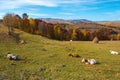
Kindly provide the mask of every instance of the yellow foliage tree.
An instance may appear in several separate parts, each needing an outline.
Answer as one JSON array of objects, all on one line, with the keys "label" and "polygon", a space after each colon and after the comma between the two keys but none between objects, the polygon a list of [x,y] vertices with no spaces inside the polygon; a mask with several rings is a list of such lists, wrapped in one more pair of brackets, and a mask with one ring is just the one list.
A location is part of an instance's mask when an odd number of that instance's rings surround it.
[{"label": "yellow foliage tree", "polygon": [[82,31],[81,29],[82,36],[82,40],[88,40],[89,36],[89,34],[87,30],[83,29]]},{"label": "yellow foliage tree", "polygon": [[33,18],[29,18],[30,29],[30,33],[34,33],[35,31],[34,30],[35,26],[35,22]]},{"label": "yellow foliage tree", "polygon": [[77,39],[76,34],[77,36],[76,29],[73,29],[72,32],[71,38],[72,40],[76,40]]},{"label": "yellow foliage tree", "polygon": [[82,30],[81,31],[84,37],[86,37],[88,32],[84,29]]},{"label": "yellow foliage tree", "polygon": [[54,30],[55,38],[60,39],[61,39],[61,31],[60,27],[55,25],[54,28]]},{"label": "yellow foliage tree", "polygon": [[16,19],[14,14],[9,13],[7,14],[3,17],[3,22],[8,28],[8,34],[11,34],[13,31],[14,26],[15,28],[16,23]]},{"label": "yellow foliage tree", "polygon": [[116,35],[118,41],[119,39],[120,41],[120,33],[118,35],[117,33],[117,37]]}]

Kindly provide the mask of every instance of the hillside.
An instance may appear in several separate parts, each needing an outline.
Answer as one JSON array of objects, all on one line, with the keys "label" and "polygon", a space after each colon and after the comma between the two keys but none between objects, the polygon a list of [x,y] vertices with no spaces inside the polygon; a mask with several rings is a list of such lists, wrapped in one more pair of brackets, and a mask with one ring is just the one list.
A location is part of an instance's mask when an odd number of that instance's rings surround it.
[{"label": "hillside", "polygon": [[99,24],[108,25],[106,26],[111,26],[120,27],[120,22],[98,22]]},{"label": "hillside", "polygon": [[[4,21],[5,26],[6,25],[10,25],[8,24],[11,23],[11,26],[15,27],[22,30],[23,31],[33,34],[41,35],[45,37],[57,40],[65,41],[65,40],[67,41],[71,39],[73,40],[80,41],[89,41],[94,40],[92,39],[96,36],[101,40],[119,40],[120,38],[119,36],[120,30],[118,27],[113,26],[109,26],[101,24],[96,23],[88,20],[83,19],[75,20],[71,20],[74,22],[70,22],[69,20],[58,19],[46,18],[42,18],[46,20],[46,21],[44,21],[40,19],[36,19],[30,18],[31,19],[25,18],[26,19],[22,18],[18,18],[20,17],[16,15],[11,16],[11,20],[7,19],[8,21]],[[48,21],[52,21],[52,23],[50,22],[51,23],[47,22]],[[5,18],[3,19],[5,20]],[[56,20],[56,24],[55,22]],[[57,22],[58,20],[58,24]]]},{"label": "hillside", "polygon": [[[15,30],[15,33],[19,34],[19,37],[27,42],[24,45],[16,44],[15,41],[8,37],[7,36],[5,40],[3,37],[2,39],[3,35],[0,35],[0,64],[1,62],[0,69],[0,77],[5,79],[6,80],[94,80],[99,79],[104,80],[108,79],[109,80],[119,80],[120,78],[120,70],[119,72],[120,64],[120,55],[111,55],[109,52],[110,49],[118,51],[120,51],[120,41],[101,41],[100,44],[93,44],[92,42],[86,41],[75,41],[71,42],[67,41],[60,41],[52,40],[42,37],[38,35],[32,35],[19,30]],[[92,65],[88,65],[84,64],[81,62],[82,58],[92,58],[96,59],[99,63],[100,64]],[[8,52],[9,51],[13,53],[13,54],[18,55],[21,60],[19,61],[11,61],[6,58],[6,52]],[[0,34],[7,33],[7,28],[2,25],[0,25]],[[76,53],[80,55],[80,57],[78,58],[73,58],[68,56],[69,53]]]},{"label": "hillside", "polygon": [[97,30],[103,28],[112,29],[118,32],[120,32],[120,27],[119,29],[120,22],[94,22],[89,20],[83,19],[69,20],[60,19],[50,18],[39,18],[42,20],[48,23],[59,24],[59,25],[62,24],[66,25],[66,28],[77,28],[82,29],[93,30]]},{"label": "hillside", "polygon": [[96,22],[99,24],[105,25],[110,28],[113,29],[114,29],[119,32],[120,32],[120,22]]}]

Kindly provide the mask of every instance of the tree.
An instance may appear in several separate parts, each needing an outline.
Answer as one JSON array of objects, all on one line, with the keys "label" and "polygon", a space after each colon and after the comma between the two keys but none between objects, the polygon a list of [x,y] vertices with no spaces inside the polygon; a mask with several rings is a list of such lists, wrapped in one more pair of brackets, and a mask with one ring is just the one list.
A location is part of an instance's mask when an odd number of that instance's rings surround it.
[{"label": "tree", "polygon": [[10,13],[6,14],[3,18],[3,22],[8,28],[8,33],[10,36],[13,31],[13,29],[16,23],[15,24],[16,20],[15,15]]},{"label": "tree", "polygon": [[76,29],[72,29],[72,33],[71,38],[72,40],[76,40],[77,38],[77,36]]},{"label": "tree", "polygon": [[109,40],[109,36],[108,35],[110,34],[110,30],[106,28],[102,28],[98,30],[98,38],[101,40]]},{"label": "tree", "polygon": [[47,32],[45,25],[47,23],[43,22],[45,21],[39,20],[38,25],[39,32],[42,36],[46,36]]},{"label": "tree", "polygon": [[35,31],[35,25],[36,27],[35,20],[33,18],[29,18],[30,29],[30,33],[34,33]]},{"label": "tree", "polygon": [[21,18],[17,13],[14,17],[15,21],[14,19],[14,26],[15,28],[19,28],[20,20],[21,22]]},{"label": "tree", "polygon": [[18,19],[21,19],[21,17],[17,14],[14,16]]},{"label": "tree", "polygon": [[23,16],[22,14],[23,19],[28,19],[28,17],[27,13],[23,13]]},{"label": "tree", "polygon": [[82,40],[88,40],[89,38],[89,34],[87,30],[86,29],[82,29],[84,30],[81,30],[82,36]]},{"label": "tree", "polygon": [[30,27],[29,20],[27,19],[23,19],[21,22],[21,28],[23,31],[30,32],[30,28],[29,25]]},{"label": "tree", "polygon": [[55,25],[54,26],[54,30],[55,38],[59,40],[62,38],[61,35],[61,30],[59,26]]},{"label": "tree", "polygon": [[35,30],[34,34],[40,35],[40,32],[38,27],[39,21],[38,19],[33,20],[35,21],[35,26],[34,30]]},{"label": "tree", "polygon": [[76,35],[78,40],[82,40],[83,35],[80,29],[76,29],[76,31],[77,35]]},{"label": "tree", "polygon": [[118,35],[117,33],[117,37],[116,35],[118,41],[119,39],[120,41],[120,33]]}]

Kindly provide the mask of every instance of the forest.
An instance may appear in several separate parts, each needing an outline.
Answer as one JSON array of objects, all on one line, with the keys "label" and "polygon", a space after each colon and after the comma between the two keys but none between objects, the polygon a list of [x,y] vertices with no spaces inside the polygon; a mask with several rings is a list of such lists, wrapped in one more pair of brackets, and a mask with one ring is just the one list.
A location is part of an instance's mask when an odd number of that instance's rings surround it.
[{"label": "forest", "polygon": [[[67,41],[71,40],[80,41],[90,41],[94,39],[94,37],[98,37],[99,40],[120,40],[120,33],[117,31],[113,29],[108,26],[102,25],[95,23],[86,23],[88,22],[84,23],[80,23],[72,24],[73,25],[66,23],[49,23],[44,21],[40,19],[38,19],[28,18],[28,14],[27,13],[23,13],[21,18],[18,14],[7,13],[9,14],[6,14],[3,18],[3,22],[7,27],[8,25],[8,33],[10,34],[14,32],[14,28],[16,28],[32,34],[39,35],[41,35],[48,38],[62,41]],[[80,24],[83,27],[79,27]],[[92,26],[92,28],[88,27],[91,26]],[[77,25],[78,27],[75,26]]]}]

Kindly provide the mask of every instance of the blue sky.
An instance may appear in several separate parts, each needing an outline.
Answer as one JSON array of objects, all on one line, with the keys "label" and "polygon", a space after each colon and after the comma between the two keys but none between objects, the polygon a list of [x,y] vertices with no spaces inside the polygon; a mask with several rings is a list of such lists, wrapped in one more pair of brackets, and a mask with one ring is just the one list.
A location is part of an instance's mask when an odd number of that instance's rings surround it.
[{"label": "blue sky", "polygon": [[0,18],[4,18],[2,17],[7,13],[12,13],[19,14],[20,16],[24,13],[26,13],[30,16],[28,17],[37,18],[54,18],[69,19],[86,19],[94,21],[113,21],[120,20],[120,0],[0,0]]}]

